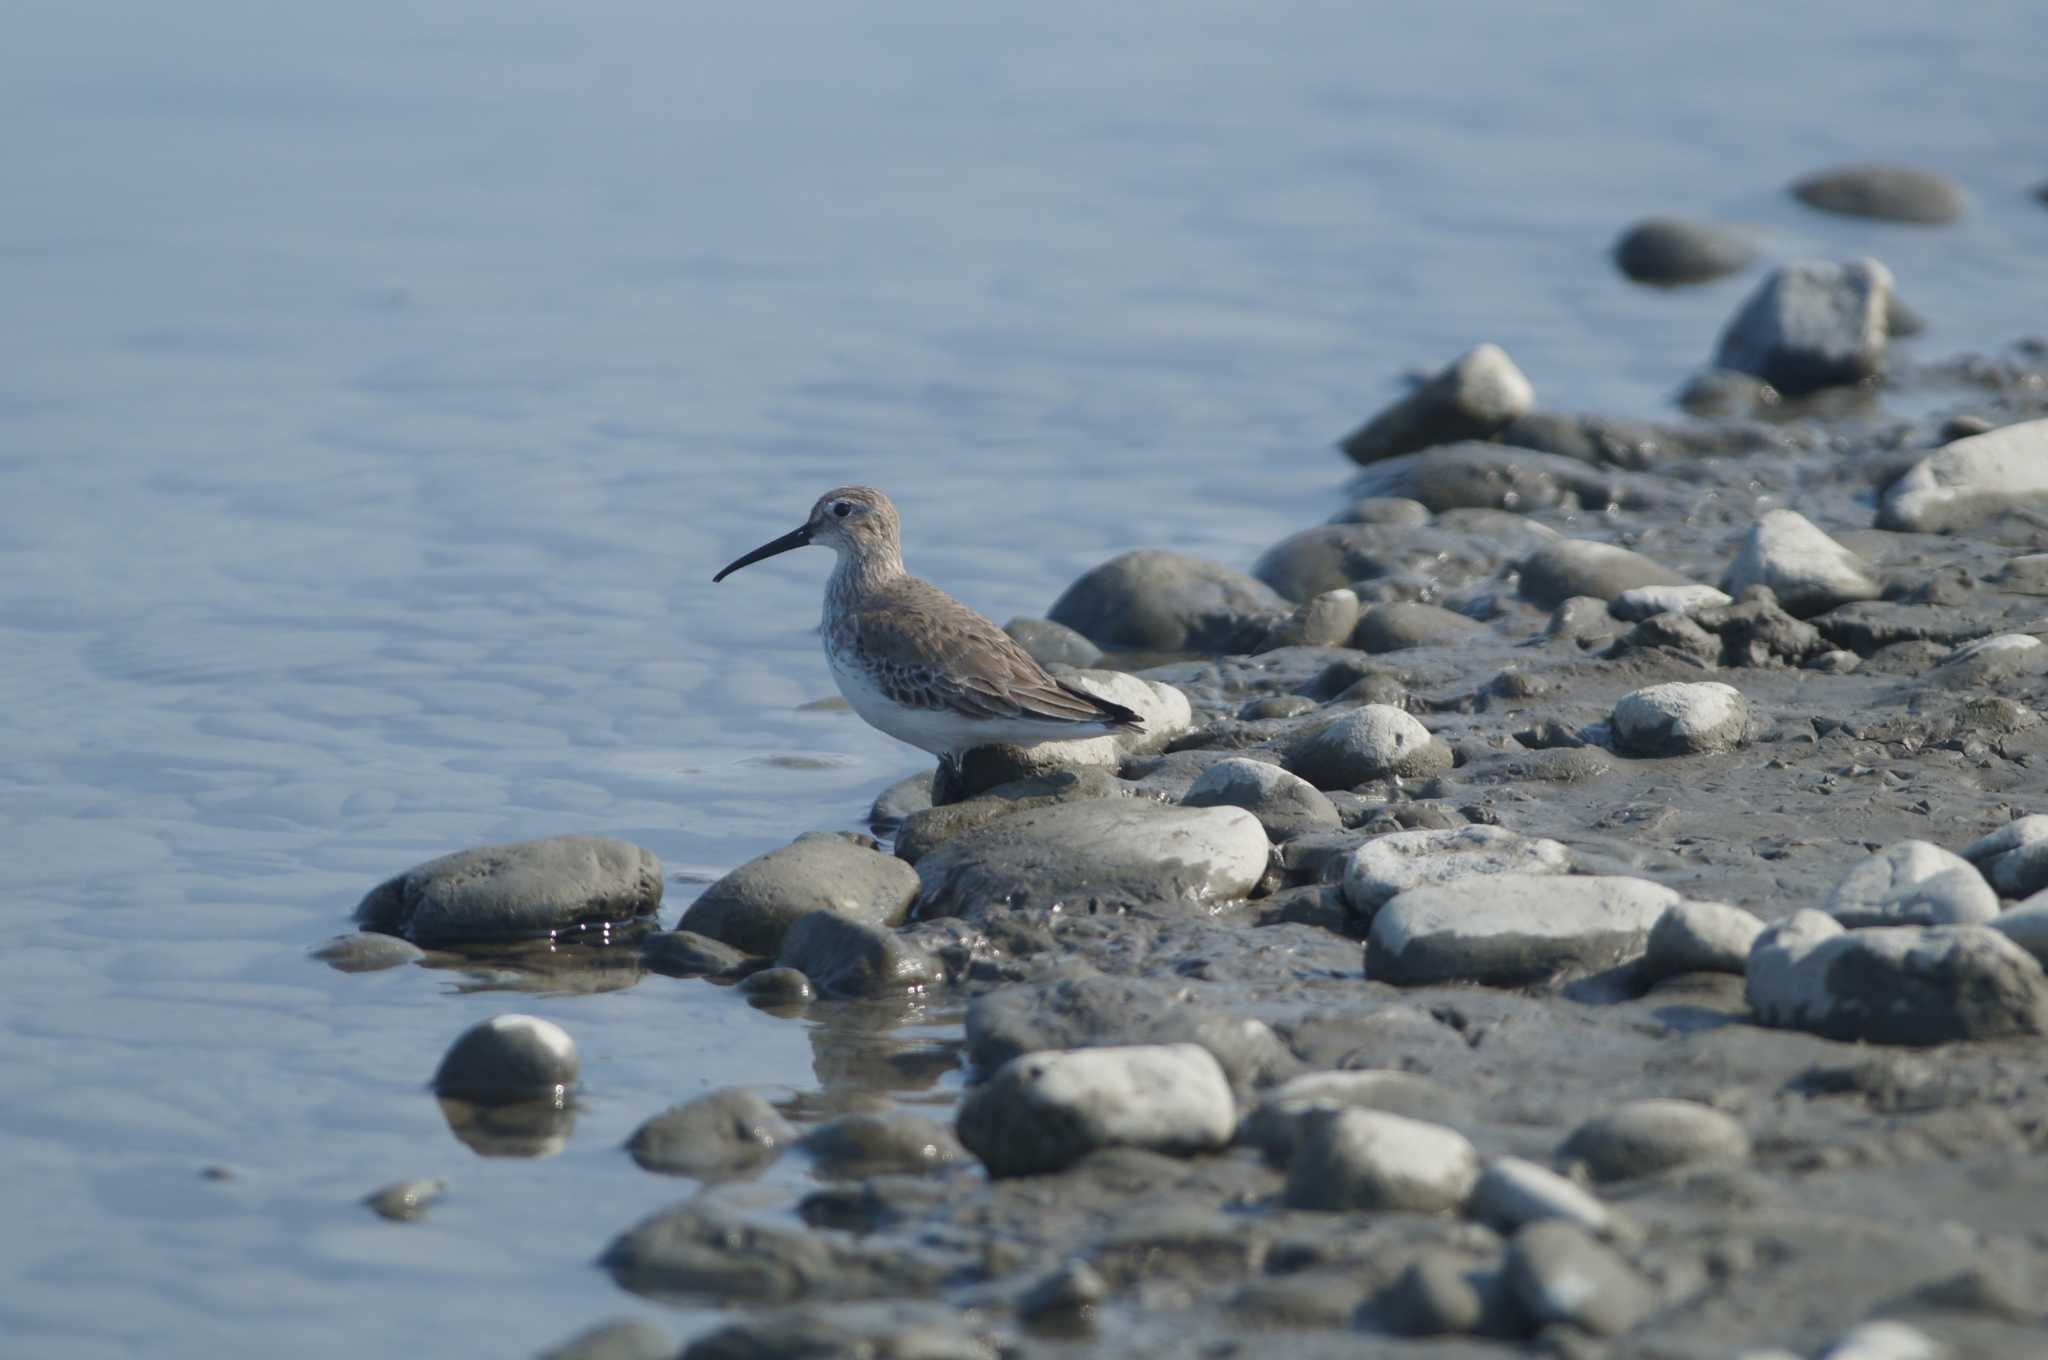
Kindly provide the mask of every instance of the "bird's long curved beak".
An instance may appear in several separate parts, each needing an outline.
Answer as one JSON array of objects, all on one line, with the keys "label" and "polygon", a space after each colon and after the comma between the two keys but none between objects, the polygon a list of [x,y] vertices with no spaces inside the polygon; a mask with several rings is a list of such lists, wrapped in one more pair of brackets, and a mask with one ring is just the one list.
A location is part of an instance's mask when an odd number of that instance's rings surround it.
[{"label": "bird's long curved beak", "polygon": [[811,530],[807,524],[749,552],[727,565],[712,578],[715,584],[726,576],[743,567],[773,556],[808,545],[811,541]]}]

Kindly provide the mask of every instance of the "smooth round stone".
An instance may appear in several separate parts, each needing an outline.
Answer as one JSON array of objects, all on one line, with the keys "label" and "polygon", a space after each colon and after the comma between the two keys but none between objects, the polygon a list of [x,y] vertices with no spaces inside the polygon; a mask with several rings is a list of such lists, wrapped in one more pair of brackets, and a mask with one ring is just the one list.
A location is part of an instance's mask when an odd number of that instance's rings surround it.
[{"label": "smooth round stone", "polygon": [[1488,1314],[1487,1300],[1467,1260],[1442,1250],[1428,1250],[1409,1263],[1395,1279],[1372,1298],[1371,1319],[1375,1326],[1392,1335],[1418,1337],[1469,1335],[1481,1329]]},{"label": "smooth round stone", "polygon": [[1500,827],[1477,825],[1455,829],[1391,832],[1369,840],[1347,855],[1342,872],[1343,895],[1354,909],[1367,917],[1399,892],[1426,885],[1448,883],[1471,877],[1507,873],[1552,875],[1568,873],[1571,866],[1570,850],[1554,840],[1526,838]]},{"label": "smooth round stone", "polygon": [[1388,901],[1375,916],[1367,942],[1365,963],[1367,978],[1407,986],[1468,982],[1505,987],[1531,986],[1563,975],[1592,973],[1633,960],[1642,953],[1649,931],[1665,909],[1680,899],[1673,890],[1641,879],[1593,876],[1552,877],[1504,873],[1406,890]]},{"label": "smooth round stone", "polygon": [[368,930],[404,935],[422,945],[540,938],[602,922],[623,921],[653,913],[661,901],[663,884],[660,860],[649,851],[614,839],[591,836],[561,836],[464,850],[418,865],[371,890],[357,907],[354,918]]},{"label": "smooth round stone", "polygon": [[1467,616],[1439,606],[1416,602],[1394,602],[1373,606],[1362,614],[1350,636],[1351,645],[1368,653],[1381,654],[1418,647],[1456,643],[1487,632],[1486,626]]},{"label": "smooth round stone", "polygon": [[1107,1147],[1132,1147],[1170,1153],[1206,1152],[1228,1144],[1235,1125],[1235,1107],[1229,1083],[1213,1055],[1195,1044],[1177,1043],[1030,1053],[1007,1062],[986,1082],[968,1092],[956,1122],[960,1140],[997,1177],[1042,1174],[1062,1170],[1090,1152]]},{"label": "smooth round stone", "polygon": [[1923,1046],[1962,1040],[2048,1033],[2048,984],[2040,963],[2008,936],[1986,926],[1880,927],[1849,931],[1821,911],[1803,910],[1765,930],[1750,953],[1746,974],[1746,998],[1762,1024],[1804,1030],[1840,1040]]},{"label": "smooth round stone", "polygon": [[1881,1319],[1859,1323],[1835,1339],[1817,1355],[1816,1360],[1949,1360],[1953,1352],[1922,1331],[1903,1322]]},{"label": "smooth round stone", "polygon": [[1745,535],[1720,584],[1723,590],[1737,597],[1756,584],[1770,587],[1785,611],[1802,617],[1823,612],[1843,603],[1877,598],[1883,588],[1869,564],[1794,510],[1776,509],[1766,512]]},{"label": "smooth round stone", "polygon": [[514,1013],[498,1015],[465,1031],[446,1052],[431,1084],[437,1095],[484,1105],[563,1098],[578,1078],[579,1063],[575,1043],[562,1027],[536,1016]]},{"label": "smooth round stone", "polygon": [[1567,1222],[1552,1220],[1533,1223],[1516,1234],[1507,1249],[1504,1271],[1508,1286],[1527,1314],[1541,1324],[1566,1323],[1597,1336],[1617,1336],[1648,1315],[1657,1306],[1656,1292],[1618,1255],[1596,1241],[1581,1228]]},{"label": "smooth round stone", "polygon": [[1297,717],[1314,711],[1318,706],[1314,700],[1304,695],[1287,694],[1262,696],[1248,701],[1239,711],[1237,716],[1244,721],[1256,721],[1264,719],[1281,719]]},{"label": "smooth round stone", "polygon": [[1662,757],[1711,753],[1733,749],[1747,741],[1751,728],[1751,714],[1746,700],[1736,688],[1719,682],[1676,682],[1647,687],[1624,696],[1609,715],[1616,747],[1621,754],[1643,757]]},{"label": "smooth round stone", "polygon": [[813,833],[743,864],[711,885],[684,913],[676,929],[695,932],[756,955],[775,957],[789,928],[811,911],[826,910],[880,926],[902,922],[918,889],[917,872],[901,860],[833,834]]},{"label": "smooth round stone", "polygon": [[1231,758],[1211,764],[1194,782],[1181,802],[1186,807],[1236,806],[1252,813],[1274,841],[1283,841],[1300,834],[1340,828],[1341,818],[1331,801],[1311,784],[1271,763],[1242,758]]},{"label": "smooth round stone", "polygon": [[338,936],[312,951],[311,956],[324,962],[337,971],[351,974],[382,970],[419,961],[425,957],[425,952],[412,943],[392,935],[363,931],[355,934]]},{"label": "smooth round stone", "polygon": [[880,1112],[866,1111],[841,1116],[812,1130],[803,1141],[804,1150],[814,1157],[828,1174],[839,1176],[863,1176],[894,1174],[928,1174],[941,1171],[960,1161],[964,1154],[952,1130],[931,1120],[900,1110]]},{"label": "smooth round stone", "polygon": [[1421,778],[1451,769],[1454,759],[1448,747],[1435,739],[1421,723],[1401,709],[1382,704],[1368,704],[1322,726],[1295,744],[1288,757],[1287,768],[1320,789],[1348,789],[1372,780],[1388,778]]},{"label": "smooth round stone", "polygon": [[642,941],[640,951],[642,965],[650,971],[673,977],[727,977],[742,972],[751,957],[746,952],[694,932],[678,929],[654,934]]},{"label": "smooth round stone", "polygon": [[1888,847],[1857,862],[1837,885],[1825,906],[1826,912],[1847,927],[1971,924],[1988,922],[1999,914],[1999,896],[1969,861],[1925,841],[1907,840]]},{"label": "smooth round stone", "polygon": [[1410,498],[1434,513],[1483,510],[1522,514],[1562,506],[1600,509],[1618,503],[1631,494],[1643,494],[1643,485],[1628,486],[1624,474],[1580,459],[1492,441],[1471,440],[1438,446],[1376,463],[1352,482],[1352,492],[1372,492],[1388,498]]},{"label": "smooth round stone", "polygon": [[1011,619],[1003,630],[1042,666],[1061,665],[1085,668],[1098,666],[1105,655],[1102,650],[1076,629],[1045,619],[1022,616]]},{"label": "smooth round stone", "polygon": [[1948,178],[1909,167],[1886,164],[1856,164],[1829,168],[1801,178],[1790,187],[1793,195],[1811,207],[1841,215],[1934,226],[1952,221],[1961,214],[1964,205],[1960,190]]},{"label": "smooth round stone", "polygon": [[1334,523],[1386,524],[1419,526],[1429,522],[1432,514],[1427,507],[1410,498],[1397,496],[1362,496],[1354,499],[1333,519]]},{"label": "smooth round stone", "polygon": [[2037,843],[2048,842],[2048,814],[2032,814],[2015,819],[1965,846],[1960,853],[1962,858],[1988,873],[1995,863],[2009,853]]},{"label": "smooth round stone", "polygon": [[1034,1328],[1077,1337],[1093,1334],[1095,1311],[1111,1296],[1111,1288],[1101,1274],[1086,1262],[1077,1258],[1069,1260],[1035,1282],[1016,1302],[1019,1320]]},{"label": "smooth round stone", "polygon": [[1693,972],[1719,972],[1740,975],[1745,971],[1749,950],[1765,928],[1764,921],[1742,908],[1718,902],[1682,900],[1665,909],[1649,933],[1643,967],[1646,982]]},{"label": "smooth round stone", "polygon": [[1295,1077],[1266,1092],[1238,1129],[1237,1142],[1259,1149],[1270,1163],[1281,1167],[1291,1162],[1309,1117],[1319,1111],[1353,1108],[1376,1110],[1432,1124],[1456,1124],[1473,1118],[1472,1104],[1457,1090],[1422,1074],[1390,1069],[1365,1069],[1308,1073]]},{"label": "smooth round stone", "polygon": [[921,772],[895,782],[878,794],[870,808],[868,825],[877,836],[889,836],[909,817],[932,806],[933,773]]},{"label": "smooth round stone", "polygon": [[1241,572],[1213,562],[1161,550],[1141,550],[1120,555],[1086,573],[1067,588],[1049,612],[1050,620],[1079,632],[1100,647],[1115,651],[1227,653],[1250,646],[1290,606],[1265,584]]},{"label": "smooth round stone", "polygon": [[1336,1212],[1357,1210],[1429,1213],[1456,1210],[1464,1205],[1479,1175],[1479,1159],[1471,1142],[1454,1129],[1376,1110],[1345,1108],[1313,1110],[1301,1124],[1282,1200],[1291,1208]]},{"label": "smooth round stone", "polygon": [[539,1354],[535,1360],[673,1360],[677,1353],[676,1344],[660,1327],[639,1318],[624,1318],[596,1325]]},{"label": "smooth round stone", "polygon": [[[626,1290],[671,1302],[685,1297],[723,1306],[804,1301],[918,1297],[933,1294],[940,1280],[966,1266],[936,1246],[922,1252],[871,1239],[761,1221],[717,1196],[700,1195],[649,1216],[611,1241],[599,1262]],[[839,1338],[836,1345],[809,1341],[758,1352],[711,1346],[715,1333],[685,1352],[703,1355],[952,1355],[952,1351],[894,1350]],[[835,1319],[850,1310],[826,1310]]]},{"label": "smooth round stone", "polygon": [[1692,584],[1684,576],[1634,551],[1616,545],[1581,539],[1563,539],[1541,547],[1520,562],[1520,594],[1541,609],[1551,609],[1574,597],[1592,597],[1606,603],[1625,591],[1645,586],[1671,586]]},{"label": "smooth round stone", "polygon": [[1628,622],[1637,622],[1666,613],[1689,613],[1733,604],[1733,598],[1724,591],[1702,584],[1644,586],[1623,591],[1608,602],[1608,610],[1613,617]]},{"label": "smooth round stone", "polygon": [[1357,594],[1349,588],[1338,588],[1319,593],[1299,606],[1285,619],[1273,626],[1257,649],[1262,653],[1290,646],[1340,646],[1346,644],[1358,622],[1360,606]]},{"label": "smooth round stone", "polygon": [[1610,1207],[1575,1182],[1533,1162],[1517,1157],[1501,1156],[1488,1163],[1475,1186],[1467,1211],[1471,1217],[1509,1235],[1528,1223],[1554,1219],[1572,1223],[1592,1233],[1605,1234],[1616,1222]]},{"label": "smooth round stone", "polygon": [[853,920],[831,911],[815,911],[799,919],[787,932],[777,959],[778,968],[795,970],[808,978],[818,994],[830,997],[864,999],[918,992],[944,981],[943,970],[934,959],[889,928]]},{"label": "smooth round stone", "polygon": [[1992,928],[2005,935],[2043,964],[2048,967],[2048,895],[2037,895],[2002,913],[1989,923]]},{"label": "smooth round stone", "polygon": [[1617,241],[1613,251],[1616,264],[1625,275],[1636,282],[1664,285],[1675,285],[1706,281],[1747,268],[1758,257],[1755,245],[1748,234],[1726,227],[1657,215],[1634,224]]},{"label": "smooth round stone", "polygon": [[914,872],[921,882],[917,911],[920,918],[1025,909],[1045,911],[1062,906],[1083,911],[1091,901],[1111,909],[1138,907],[1207,913],[1213,903],[1242,897],[1264,877],[1270,852],[1266,833],[1254,816],[1238,807],[1188,808],[1135,800],[1098,800],[1029,810],[953,838],[921,857]]},{"label": "smooth round stone", "polygon": [[1789,396],[1804,396],[1828,387],[1856,384],[1876,374],[1882,366],[1888,335],[1886,324],[1891,275],[1881,263],[1867,258],[1849,263],[1798,262],[1771,271],[1726,326],[1713,361],[1716,367],[1756,376]]},{"label": "smooth round stone", "polygon": [[649,1171],[710,1180],[739,1174],[759,1166],[797,1138],[797,1130],[758,1092],[731,1087],[674,1106],[640,1125],[628,1139],[627,1150],[636,1164]]},{"label": "smooth round stone", "polygon": [[1677,1166],[1707,1162],[1734,1163],[1748,1161],[1751,1141],[1740,1123],[1724,1113],[1698,1103],[1672,1099],[1647,1099],[1630,1102],[1585,1122],[1570,1134],[1560,1150],[1562,1156],[1582,1161],[1594,1180],[1603,1182],[1625,1180],[1658,1173]]},{"label": "smooth round stone", "polygon": [[1366,464],[1437,445],[1465,439],[1482,439],[1530,410],[1535,399],[1532,385],[1503,350],[1491,343],[1481,343],[1459,357],[1438,374],[1370,419],[1340,442],[1341,449],[1357,463]]},{"label": "smooth round stone", "polygon": [[444,1180],[429,1178],[413,1178],[388,1185],[366,1196],[363,1202],[381,1217],[394,1222],[411,1222],[423,1217],[430,1206],[444,1194],[447,1185]]},{"label": "smooth round stone", "polygon": [[1904,532],[1945,533],[1967,529],[2007,511],[2027,511],[2048,504],[2048,419],[2037,419],[2006,426],[1951,442],[1913,466],[1884,492],[1877,517],[1878,528]]},{"label": "smooth round stone", "polygon": [[815,999],[816,991],[810,979],[799,970],[788,967],[772,967],[747,975],[738,985],[741,992],[757,1005],[770,1008],[800,1006]]},{"label": "smooth round stone", "polygon": [[[928,809],[908,817],[896,831],[894,854],[914,866],[928,852],[957,836],[978,829],[1019,812],[1087,799],[1127,797],[1133,793],[1109,769],[1091,767],[1057,771],[997,785],[980,795]],[[1172,760],[1171,756],[1147,759]]]}]

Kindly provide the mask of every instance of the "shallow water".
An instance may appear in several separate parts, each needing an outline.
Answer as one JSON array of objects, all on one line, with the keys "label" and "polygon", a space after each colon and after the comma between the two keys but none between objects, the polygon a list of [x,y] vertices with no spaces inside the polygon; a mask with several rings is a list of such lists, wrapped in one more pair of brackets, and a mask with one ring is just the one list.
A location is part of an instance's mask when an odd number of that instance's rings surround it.
[{"label": "shallow water", "polygon": [[[8,492],[0,520],[0,848],[10,949],[0,961],[0,1331],[22,1355],[525,1352],[611,1314],[646,1313],[681,1335],[708,1320],[625,1297],[590,1263],[611,1235],[689,1188],[636,1170],[617,1146],[638,1121],[695,1092],[748,1080],[837,1095],[878,1080],[848,1045],[932,1046],[955,1031],[947,1011],[879,1036],[842,1011],[776,1020],[719,988],[655,977],[623,991],[496,992],[452,971],[339,975],[305,957],[376,880],[448,849],[552,832],[605,832],[652,847],[673,874],[666,923],[708,877],[807,828],[853,826],[875,791],[922,761],[843,714],[798,709],[831,689],[813,634],[824,555],[788,556],[712,588],[713,568],[794,524],[818,491],[844,480],[884,484],[904,509],[911,564],[999,619],[1042,611],[1077,572],[1130,546],[1163,545],[1236,563],[1332,509],[1346,470],[1328,444],[1396,392],[1401,374],[1492,338],[1523,364],[1546,406],[1650,415],[1701,361],[1755,274],[1676,294],[1627,286],[1603,257],[1622,225],[1657,210],[1755,223],[1774,257],[1879,254],[1932,326],[1916,353],[1990,347],[2042,326],[2048,212],[2031,198],[2047,102],[2034,75],[2048,20],[2038,5],[1566,6],[936,6],[807,5],[769,18],[647,3],[277,7],[199,0],[173,9],[16,5],[0,55],[0,154],[11,188],[0,222],[0,457]],[[586,1094],[564,1151],[540,1161],[478,1159],[452,1138],[423,1082],[462,1027],[510,1007],[552,1017],[582,1042]],[[1801,171],[1874,156],[1948,172],[1973,199],[1963,222],[1934,231],[1820,217],[1780,193]],[[374,1219],[359,1196],[411,1175],[446,1176],[449,1196],[412,1226]],[[771,1171],[763,1201],[787,1204],[807,1173],[792,1160]],[[946,1104],[955,1076],[897,1099]]]}]

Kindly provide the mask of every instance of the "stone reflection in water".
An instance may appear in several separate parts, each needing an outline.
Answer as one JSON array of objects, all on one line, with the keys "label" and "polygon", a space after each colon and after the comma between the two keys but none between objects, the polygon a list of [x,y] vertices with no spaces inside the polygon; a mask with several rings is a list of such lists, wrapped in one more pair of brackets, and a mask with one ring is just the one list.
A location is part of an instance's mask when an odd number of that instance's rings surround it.
[{"label": "stone reflection in water", "polygon": [[935,1003],[921,994],[856,1001],[822,1000],[809,1007],[809,1036],[813,1051],[813,1072],[819,1084],[822,1104],[836,1113],[859,1103],[845,1098],[873,1092],[932,1092],[943,1078],[959,1069],[959,1039],[934,1040],[933,1033],[960,1034],[965,1008],[953,1003]]},{"label": "stone reflection in water", "polygon": [[422,966],[455,970],[468,976],[455,987],[460,994],[488,991],[588,994],[620,990],[637,984],[647,971],[640,958],[642,940],[656,931],[644,922],[565,932],[557,937],[468,947],[459,951],[429,953],[420,960]]},{"label": "stone reflection in water", "polygon": [[565,1096],[499,1105],[484,1105],[443,1097],[438,1103],[454,1137],[481,1157],[532,1158],[554,1156],[563,1150],[574,1126],[574,1105]]}]

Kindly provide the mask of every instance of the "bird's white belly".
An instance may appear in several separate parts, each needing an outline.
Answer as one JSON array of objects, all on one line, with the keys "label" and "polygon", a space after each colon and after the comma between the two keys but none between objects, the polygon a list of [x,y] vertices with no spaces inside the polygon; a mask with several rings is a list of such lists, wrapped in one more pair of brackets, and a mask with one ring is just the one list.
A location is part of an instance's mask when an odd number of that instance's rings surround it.
[{"label": "bird's white belly", "polygon": [[864,668],[847,662],[827,648],[828,662],[838,688],[854,711],[867,723],[888,735],[938,756],[957,754],[977,746],[1001,743],[1029,745],[1050,740],[1084,738],[1109,731],[1106,725],[1091,723],[1056,723],[1034,720],[973,718],[942,708],[922,708],[899,704],[884,693]]}]

